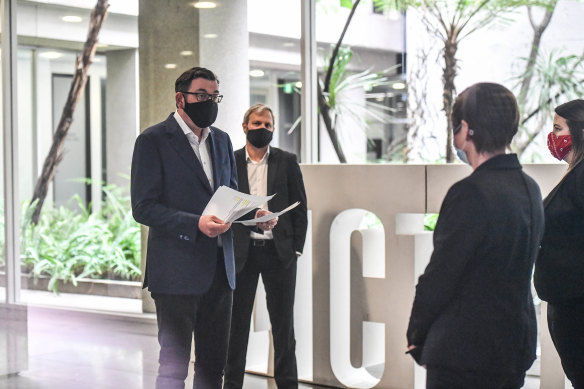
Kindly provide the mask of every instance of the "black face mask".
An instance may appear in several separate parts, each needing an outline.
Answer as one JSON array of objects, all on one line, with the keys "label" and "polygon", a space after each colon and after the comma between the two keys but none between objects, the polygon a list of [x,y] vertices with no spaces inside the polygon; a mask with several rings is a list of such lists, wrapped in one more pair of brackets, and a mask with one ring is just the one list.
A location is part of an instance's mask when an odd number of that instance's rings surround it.
[{"label": "black face mask", "polygon": [[186,102],[186,95],[185,98],[185,104],[184,111],[193,122],[197,126],[202,129],[207,127],[214,123],[217,117],[218,111],[218,104],[211,100],[203,101],[205,102],[189,103]]},{"label": "black face mask", "polygon": [[263,148],[269,145],[272,139],[273,133],[265,128],[253,129],[248,128],[247,135],[247,139],[254,147],[259,148]]}]

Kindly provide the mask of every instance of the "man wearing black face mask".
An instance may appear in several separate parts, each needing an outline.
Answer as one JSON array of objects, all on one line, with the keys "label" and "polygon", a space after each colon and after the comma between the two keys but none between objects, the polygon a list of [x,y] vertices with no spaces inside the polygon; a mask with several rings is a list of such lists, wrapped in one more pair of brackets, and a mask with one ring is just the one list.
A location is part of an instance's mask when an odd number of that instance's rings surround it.
[{"label": "man wearing black face mask", "polygon": [[293,312],[297,265],[296,261],[303,251],[307,226],[307,205],[302,175],[295,155],[270,146],[274,129],[274,117],[270,108],[262,104],[257,104],[248,109],[244,116],[243,127],[247,139],[245,147],[235,152],[240,191],[257,195],[267,195],[276,194],[268,204],[264,204],[263,208],[279,211],[299,200],[300,205],[279,217],[278,223],[273,230],[258,235],[238,225],[233,227],[237,280],[233,304],[228,360],[225,375],[224,389],[242,389],[251,316],[260,273],[265,288],[274,344],[274,376],[279,389],[298,389]]},{"label": "man wearing black face mask", "polygon": [[[211,126],[217,117],[218,105],[222,98],[218,89],[219,82],[214,73],[205,68],[195,67],[183,73],[175,82],[175,98],[176,110],[166,120],[147,129],[137,138],[132,161],[131,190],[133,217],[140,223],[149,227],[147,259],[144,281],[155,301],[160,343],[159,368],[156,389],[183,389],[189,366],[193,333],[196,341],[194,389],[220,389],[226,360],[231,313],[232,291],[235,286],[235,271],[231,225],[212,215],[202,215],[204,209],[214,192],[222,185],[237,189],[237,174],[231,141],[227,133]],[[260,228],[272,229],[273,223],[258,223]],[[257,217],[270,212],[261,210],[256,213]]]}]

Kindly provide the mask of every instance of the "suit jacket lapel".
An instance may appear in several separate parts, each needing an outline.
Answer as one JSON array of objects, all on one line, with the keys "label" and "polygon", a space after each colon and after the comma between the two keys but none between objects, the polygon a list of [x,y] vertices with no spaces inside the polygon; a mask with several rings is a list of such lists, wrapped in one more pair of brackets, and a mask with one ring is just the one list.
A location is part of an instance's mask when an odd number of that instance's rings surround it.
[{"label": "suit jacket lapel", "polygon": [[235,155],[236,159],[236,163],[238,176],[238,187],[240,192],[246,193],[250,193],[248,177],[247,170],[247,163],[245,150],[245,146],[241,149]]},{"label": "suit jacket lapel", "polygon": [[274,194],[274,186],[276,178],[276,174],[278,169],[279,157],[277,148],[270,148],[270,153],[268,157],[268,176],[267,191],[267,195],[271,195]]},{"label": "suit jacket lapel", "polygon": [[220,160],[217,156],[218,151],[215,139],[215,134],[212,127],[210,127],[210,132],[207,140],[210,141],[210,156],[212,161],[213,175],[213,181],[214,185],[213,192],[220,186],[219,177],[219,166],[217,166],[217,160]]},{"label": "suit jacket lapel", "polygon": [[211,194],[214,193],[209,183],[202,166],[184,133],[176,121],[172,116],[167,121],[167,130],[169,134],[169,142],[171,146],[189,167],[193,170],[196,175]]}]

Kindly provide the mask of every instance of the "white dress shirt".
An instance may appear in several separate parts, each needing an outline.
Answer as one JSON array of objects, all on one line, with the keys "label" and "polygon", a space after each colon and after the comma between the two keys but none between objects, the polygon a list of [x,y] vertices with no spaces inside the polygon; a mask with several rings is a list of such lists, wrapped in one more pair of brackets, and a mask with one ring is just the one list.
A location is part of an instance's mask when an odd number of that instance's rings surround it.
[{"label": "white dress shirt", "polygon": [[[203,129],[202,128],[200,140],[187,125],[176,110],[173,116],[185,134],[197,158],[201,164],[208,181],[213,191],[214,188],[213,170],[210,149],[210,143],[207,142],[210,132],[209,126]],[[221,236],[218,236],[217,244],[220,248],[222,244]]]},{"label": "white dress shirt", "polygon": [[[256,162],[251,159],[246,148],[246,155],[247,171],[250,194],[260,196],[267,196],[268,172],[268,157],[270,153],[269,145],[267,151],[259,162]],[[253,239],[273,239],[273,235],[271,230],[264,231],[264,234],[259,234],[254,232],[250,232],[250,237]],[[261,209],[269,210],[267,202],[260,206]]]},{"label": "white dress shirt", "polygon": [[210,154],[210,145],[207,141],[209,136],[210,131],[209,127],[202,129],[200,140],[187,125],[177,112],[175,111],[174,117],[177,122],[187,137],[194,152],[202,166],[206,176],[212,189],[214,189],[213,171],[212,162]]}]

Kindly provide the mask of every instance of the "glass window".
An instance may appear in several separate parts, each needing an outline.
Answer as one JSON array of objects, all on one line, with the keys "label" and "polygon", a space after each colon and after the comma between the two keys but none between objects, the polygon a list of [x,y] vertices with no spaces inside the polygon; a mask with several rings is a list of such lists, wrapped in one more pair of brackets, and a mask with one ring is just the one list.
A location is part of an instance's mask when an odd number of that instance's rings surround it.
[{"label": "glass window", "polygon": [[[384,14],[369,2],[360,2],[351,17],[351,8],[343,7],[342,2],[334,0],[321,0],[316,5],[316,28],[318,72],[325,104],[319,107],[319,153],[321,162],[334,163],[341,161],[353,163],[401,161],[406,138],[406,108],[405,53],[403,29],[403,17],[398,13]],[[341,44],[337,45],[346,28]]]},{"label": "glass window", "polygon": [[[24,302],[40,304],[75,305],[70,296],[84,294],[124,297],[135,301],[127,306],[131,310],[140,310],[140,229],[131,216],[129,197],[129,175],[132,150],[138,127],[137,110],[137,1],[126,2],[126,8],[114,1],[101,31],[97,52],[88,70],[87,83],[76,106],[62,146],[62,155],[47,191],[38,223],[30,221],[30,203],[45,161],[51,153],[55,133],[69,109],[68,98],[75,75],[76,60],[82,50],[87,34],[92,3],[64,4],[58,0],[41,3],[18,2],[18,49],[19,193],[22,206],[21,251],[23,277],[21,298]],[[83,307],[103,308],[95,299],[83,298]],[[57,299],[56,291],[62,292]]]}]

